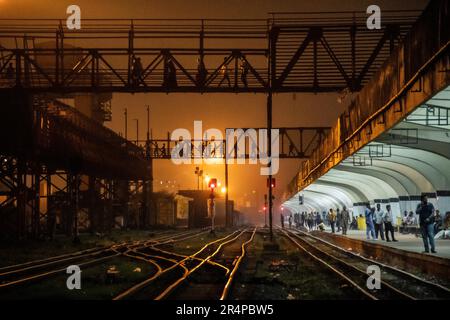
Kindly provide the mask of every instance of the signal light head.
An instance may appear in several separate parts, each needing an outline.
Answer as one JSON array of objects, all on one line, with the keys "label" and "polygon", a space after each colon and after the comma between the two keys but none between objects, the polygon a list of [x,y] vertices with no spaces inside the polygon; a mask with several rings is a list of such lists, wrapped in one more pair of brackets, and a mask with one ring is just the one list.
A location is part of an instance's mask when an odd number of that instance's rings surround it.
[{"label": "signal light head", "polygon": [[210,178],[208,185],[210,189],[214,189],[217,185],[217,179],[213,178],[211,180]]},{"label": "signal light head", "polygon": [[267,178],[267,187],[275,188],[276,186],[276,179],[274,178]]}]

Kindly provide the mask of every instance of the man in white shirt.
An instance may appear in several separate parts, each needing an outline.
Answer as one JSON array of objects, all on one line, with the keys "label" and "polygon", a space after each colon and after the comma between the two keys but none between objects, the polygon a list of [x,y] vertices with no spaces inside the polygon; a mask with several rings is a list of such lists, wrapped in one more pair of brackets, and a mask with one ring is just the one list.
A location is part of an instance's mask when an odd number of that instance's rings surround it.
[{"label": "man in white shirt", "polygon": [[390,242],[389,236],[389,232],[391,232],[392,239],[393,243],[399,241],[395,239],[394,235],[393,218],[392,210],[390,205],[388,205],[387,204],[386,209],[387,210],[384,217],[384,223],[386,239],[387,242]]},{"label": "man in white shirt", "polygon": [[383,241],[385,240],[384,237],[383,223],[385,214],[381,207],[380,203],[377,203],[376,205],[376,209],[374,214],[375,238],[378,239],[378,234],[380,234]]}]

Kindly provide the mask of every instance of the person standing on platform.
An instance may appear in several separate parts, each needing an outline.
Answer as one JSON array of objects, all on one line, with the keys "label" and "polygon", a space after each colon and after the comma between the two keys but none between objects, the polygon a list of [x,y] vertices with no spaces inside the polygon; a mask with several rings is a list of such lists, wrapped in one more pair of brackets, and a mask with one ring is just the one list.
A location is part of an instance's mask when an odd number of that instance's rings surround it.
[{"label": "person standing on platform", "polygon": [[402,218],[402,233],[405,234],[407,233],[408,216],[408,213],[405,209],[404,214],[404,216]]},{"label": "person standing on platform", "polygon": [[337,231],[339,232],[341,231],[342,215],[339,208],[337,208],[336,215],[336,221]]},{"label": "person standing on platform", "polygon": [[331,207],[329,211],[328,220],[329,222],[331,227],[332,233],[335,233],[336,214]]},{"label": "person standing on platform", "polygon": [[421,195],[421,203],[417,207],[416,212],[419,216],[419,222],[423,240],[424,246],[425,251],[422,253],[429,253],[431,248],[431,253],[436,253],[435,249],[434,234],[434,206],[430,203],[428,203],[427,195]]},{"label": "person standing on platform", "polygon": [[313,228],[313,214],[311,211],[309,214],[308,212],[307,221],[308,229],[310,232]]},{"label": "person standing on platform", "polygon": [[319,212],[316,212],[316,221],[315,226],[318,227],[318,226],[322,221],[321,216]]},{"label": "person standing on platform", "polygon": [[280,217],[282,229],[284,229],[284,216],[281,212]]},{"label": "person standing on platform", "polygon": [[368,205],[367,203],[365,211],[366,231],[367,240],[370,240],[370,235],[371,235],[373,240],[376,240],[375,235],[374,225],[373,220],[374,208],[371,208],[369,203]]},{"label": "person standing on platform", "polygon": [[439,210],[437,210],[435,211],[434,224],[434,234],[436,235],[442,228],[442,217]]},{"label": "person standing on platform", "polygon": [[350,215],[345,205],[344,204],[341,216],[342,234],[345,235],[347,234],[348,225],[350,217]]},{"label": "person standing on platform", "polygon": [[394,235],[393,218],[392,210],[390,205],[387,205],[386,208],[386,212],[384,216],[384,222],[386,241],[389,242],[390,242],[389,236],[389,232],[391,233],[392,239],[393,242],[397,242],[399,240],[396,240]]},{"label": "person standing on platform", "polygon": [[384,212],[381,208],[381,207],[380,203],[377,203],[375,212],[374,217],[375,226],[374,224],[375,230],[375,236],[377,240],[378,238],[379,233],[380,235],[382,240],[384,241],[384,232],[383,225],[385,213]]},{"label": "person standing on platform", "polygon": [[288,219],[289,227],[290,230],[292,227],[292,216],[290,215]]}]

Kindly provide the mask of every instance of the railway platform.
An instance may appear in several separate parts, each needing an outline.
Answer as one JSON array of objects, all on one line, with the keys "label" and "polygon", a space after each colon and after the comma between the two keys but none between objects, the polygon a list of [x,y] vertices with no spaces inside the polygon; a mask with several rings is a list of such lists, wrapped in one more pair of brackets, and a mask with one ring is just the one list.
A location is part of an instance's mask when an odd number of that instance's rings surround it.
[{"label": "railway platform", "polygon": [[[354,239],[362,240],[368,242],[391,247],[402,250],[409,251],[417,253],[421,253],[424,249],[422,239],[419,235],[417,238],[414,234],[404,234],[396,232],[395,235],[398,242],[387,242],[380,239],[375,241],[371,240],[366,240],[366,232],[363,230],[351,230],[347,232],[347,236]],[[436,249],[437,253],[431,255],[443,258],[450,259],[450,240],[440,239],[439,240],[435,240],[436,244]]]}]

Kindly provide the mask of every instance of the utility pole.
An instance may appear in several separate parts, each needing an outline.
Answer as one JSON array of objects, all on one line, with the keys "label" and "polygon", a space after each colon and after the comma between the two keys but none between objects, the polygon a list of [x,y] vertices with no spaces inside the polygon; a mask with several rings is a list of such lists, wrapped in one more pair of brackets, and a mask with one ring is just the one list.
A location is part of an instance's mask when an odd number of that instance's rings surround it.
[{"label": "utility pole", "polygon": [[125,139],[127,140],[128,124],[127,118],[128,118],[127,108],[125,107],[124,111],[125,123]]},{"label": "utility pole", "polygon": [[153,224],[152,209],[153,180],[153,164],[152,159],[150,155],[151,154],[150,131],[150,110],[149,105],[146,106],[147,114],[147,127],[146,140],[145,147],[146,159],[148,163],[148,180],[144,181],[144,199],[145,209],[144,222],[144,226],[148,226]]},{"label": "utility pole", "polygon": [[229,193],[228,184],[228,167],[227,158],[226,156],[224,160],[225,162],[225,204],[226,222],[226,226],[229,227],[233,227],[234,221],[233,213],[232,212],[230,213],[228,202],[228,191]]},{"label": "utility pole", "polygon": [[264,208],[263,206],[264,210],[264,227],[266,228],[268,227],[267,222],[267,194],[264,194]]},{"label": "utility pole", "polygon": [[[267,100],[267,119],[268,141],[268,157],[271,158],[271,154],[272,136],[271,132],[272,126],[272,93],[269,89]],[[272,175],[270,173],[268,177],[269,181],[268,204],[269,223],[270,233],[270,240],[273,241],[273,224],[272,220],[273,198]],[[272,164],[270,162],[268,165],[272,168]]]},{"label": "utility pole", "polygon": [[209,231],[213,234],[215,234],[215,203],[214,199],[215,199],[214,191],[217,186],[217,179],[215,178],[211,178],[208,183],[208,187],[210,188],[210,198],[209,207],[211,215],[211,231]]},{"label": "utility pole", "polygon": [[201,170],[198,166],[197,168],[196,166],[194,174],[195,173],[197,177],[197,190],[200,190],[200,179],[202,179],[203,175],[203,170]]},{"label": "utility pole", "polygon": [[135,122],[136,120],[136,145],[139,145],[139,121],[138,119],[134,119]]},{"label": "utility pole", "polygon": [[[272,154],[272,136],[271,132],[272,126],[272,95],[273,89],[277,86],[276,75],[276,43],[278,35],[278,31],[276,29],[272,28],[269,35],[268,47],[269,53],[268,65],[269,75],[269,87],[267,97],[267,119],[268,141],[268,157],[271,158]],[[273,164],[269,163],[270,169],[270,173],[268,177],[269,181],[268,189],[268,196],[269,200],[268,207],[269,220],[270,234],[270,240],[273,241],[272,215],[273,199],[272,181],[272,177],[271,170]]]},{"label": "utility pole", "polygon": [[150,138],[150,112],[149,105],[146,106],[147,114],[147,132],[146,139],[147,137],[147,142],[149,142]]}]

